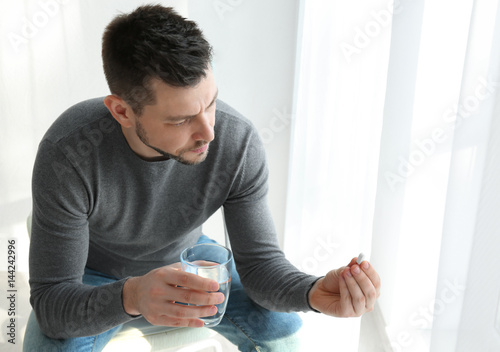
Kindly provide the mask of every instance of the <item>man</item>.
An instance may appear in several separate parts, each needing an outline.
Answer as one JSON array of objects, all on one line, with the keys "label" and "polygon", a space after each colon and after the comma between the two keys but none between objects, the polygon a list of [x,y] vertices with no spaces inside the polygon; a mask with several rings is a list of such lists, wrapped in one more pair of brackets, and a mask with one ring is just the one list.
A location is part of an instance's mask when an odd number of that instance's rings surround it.
[{"label": "man", "polygon": [[296,332],[302,323],[294,311],[316,311],[335,316],[359,316],[372,309],[380,290],[380,278],[368,262],[357,265],[354,258],[348,266],[330,272],[321,279],[300,272],[286,260],[278,245],[274,228],[267,205],[267,170],[263,147],[252,124],[217,98],[217,88],[211,68],[211,48],[195,24],[179,16],[171,9],[157,5],[141,7],[129,14],[117,16],[107,27],[103,37],[103,56],[104,70],[112,95],[85,101],[70,108],[57,119],[41,141],[33,172],[33,217],[30,253],[30,276],[32,313],[27,328],[24,351],[89,351],[102,349],[125,322],[143,318],[155,325],[201,327],[204,323],[198,318],[213,315],[224,298],[218,291],[218,282],[180,271],[178,262],[180,251],[196,243],[211,241],[201,233],[201,225],[222,205],[236,265],[225,318],[214,328],[244,351],[291,351],[297,348]]}]

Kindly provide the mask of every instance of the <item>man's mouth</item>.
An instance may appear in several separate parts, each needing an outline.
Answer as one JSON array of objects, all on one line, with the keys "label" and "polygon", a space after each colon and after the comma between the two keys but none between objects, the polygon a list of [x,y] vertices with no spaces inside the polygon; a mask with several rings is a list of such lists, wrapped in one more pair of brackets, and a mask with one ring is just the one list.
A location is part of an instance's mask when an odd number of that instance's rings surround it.
[{"label": "man's mouth", "polygon": [[204,152],[208,149],[208,143],[206,144],[201,147],[197,149],[191,150],[191,152],[198,154],[200,154]]}]

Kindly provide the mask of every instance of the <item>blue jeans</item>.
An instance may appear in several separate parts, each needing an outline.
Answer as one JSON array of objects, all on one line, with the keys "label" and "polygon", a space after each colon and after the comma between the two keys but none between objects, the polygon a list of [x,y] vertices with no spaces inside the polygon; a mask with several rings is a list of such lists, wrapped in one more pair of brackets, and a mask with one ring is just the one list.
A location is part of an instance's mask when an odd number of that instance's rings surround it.
[{"label": "blue jeans", "polygon": [[[254,303],[245,293],[238,274],[233,268],[231,287],[228,303],[224,317],[219,325],[212,328],[237,346],[240,351],[259,351],[285,352],[299,351],[299,340],[296,334],[302,325],[300,317],[294,313],[272,312]],[[121,325],[95,336],[75,338],[60,340],[52,339],[44,335],[40,330],[33,311],[29,319],[25,335],[23,352],[76,352],[101,351],[114,335],[120,331]],[[113,282],[118,279],[86,268],[82,283],[97,286]],[[197,243],[216,242],[202,235]]]}]

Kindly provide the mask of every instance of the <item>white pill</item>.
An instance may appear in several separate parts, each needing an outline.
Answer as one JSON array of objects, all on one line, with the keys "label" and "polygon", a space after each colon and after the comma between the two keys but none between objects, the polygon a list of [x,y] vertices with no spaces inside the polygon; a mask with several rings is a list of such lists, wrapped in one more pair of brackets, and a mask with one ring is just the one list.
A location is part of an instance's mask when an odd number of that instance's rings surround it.
[{"label": "white pill", "polygon": [[364,254],[362,253],[360,253],[358,257],[356,262],[358,263],[356,264],[361,264],[365,259],[366,258]]}]

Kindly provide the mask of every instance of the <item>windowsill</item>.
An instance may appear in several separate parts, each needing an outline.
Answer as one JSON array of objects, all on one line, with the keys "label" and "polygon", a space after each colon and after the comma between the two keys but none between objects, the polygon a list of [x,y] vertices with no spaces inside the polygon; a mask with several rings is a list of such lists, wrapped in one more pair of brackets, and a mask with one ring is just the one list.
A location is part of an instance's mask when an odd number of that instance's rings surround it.
[{"label": "windowsill", "polygon": [[379,304],[377,303],[373,311],[369,313],[364,314],[361,319],[361,323],[359,343],[359,347],[358,352],[394,352],[391,343],[386,331],[386,325]]},{"label": "windowsill", "polygon": [[[299,332],[302,346],[301,351],[328,351],[332,350],[346,352],[358,352],[358,340],[360,329],[361,318],[336,318],[314,312],[300,313],[299,314],[303,321],[303,326]],[[332,346],[330,349],[324,346]]]}]

